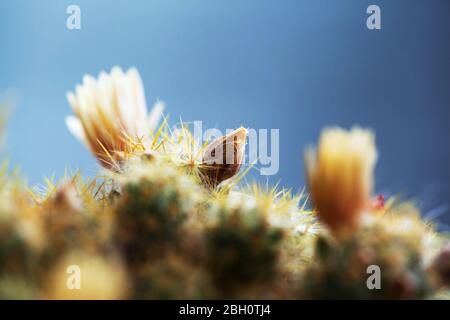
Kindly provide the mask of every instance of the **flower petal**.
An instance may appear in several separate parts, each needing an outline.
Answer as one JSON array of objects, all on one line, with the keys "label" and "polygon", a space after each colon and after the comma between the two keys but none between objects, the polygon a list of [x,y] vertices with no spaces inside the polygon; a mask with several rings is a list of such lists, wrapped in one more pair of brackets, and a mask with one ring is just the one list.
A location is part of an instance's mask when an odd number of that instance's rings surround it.
[{"label": "flower petal", "polygon": [[163,109],[164,111],[165,105],[163,101],[157,100],[149,114],[147,119],[150,130],[154,131],[157,127],[163,114]]},{"label": "flower petal", "polygon": [[73,116],[67,116],[65,120],[68,130],[82,143],[87,146],[88,146],[85,135],[84,129],[81,122],[77,117]]}]

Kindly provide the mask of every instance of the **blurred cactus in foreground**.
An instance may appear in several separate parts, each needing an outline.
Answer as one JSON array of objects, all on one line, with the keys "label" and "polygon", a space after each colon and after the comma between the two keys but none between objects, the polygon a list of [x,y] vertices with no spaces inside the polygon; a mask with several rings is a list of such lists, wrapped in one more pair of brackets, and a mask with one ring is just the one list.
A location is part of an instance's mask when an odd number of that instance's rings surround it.
[{"label": "blurred cactus in foreground", "polygon": [[[256,183],[244,185],[242,179],[246,171],[242,169],[247,129],[240,128],[195,150],[192,132],[183,127],[178,135],[168,129],[166,118],[157,129],[162,106],[157,105],[147,118],[143,86],[137,71],[114,68],[110,74],[101,73],[98,80],[89,77],[68,97],[76,116],[68,119],[67,123],[71,131],[88,146],[103,168],[96,177],[86,180],[78,174],[66,175],[59,183],[46,179],[45,188],[28,188],[15,172],[10,173],[5,164],[0,171],[0,299],[203,299],[207,298],[292,299],[337,298],[362,299],[390,299],[443,298],[449,291],[450,257],[447,237],[434,231],[432,225],[424,221],[413,204],[373,195],[374,171],[377,154],[373,132],[362,129],[328,129],[322,133],[317,151],[310,149],[306,152],[307,181],[312,202],[305,190],[297,194],[279,187],[263,187]],[[371,287],[371,270],[380,270],[379,289]]]},{"label": "blurred cactus in foreground", "polygon": [[440,288],[450,287],[450,245],[443,248],[438,252],[430,266],[428,271],[429,271],[432,283],[435,287]]},{"label": "blurred cactus in foreground", "polygon": [[171,252],[166,254],[162,257],[148,261],[139,265],[133,272],[133,280],[134,288],[133,292],[130,296],[131,299],[187,299],[200,299],[211,298],[211,287],[204,269],[197,263],[195,263],[190,259],[180,252],[176,253]]},{"label": "blurred cactus in foreground", "polygon": [[[89,299],[94,300],[117,299],[126,298],[128,290],[128,279],[122,264],[120,260],[113,257],[107,258],[100,255],[96,255],[92,256],[82,252],[71,252],[62,257],[51,269],[44,285],[43,298],[50,299],[57,299],[84,300]],[[80,280],[78,285],[75,278],[71,278],[71,274],[80,271]],[[79,285],[79,287],[71,290],[68,288]]]},{"label": "blurred cactus in foreground", "polygon": [[181,229],[182,225],[194,211],[202,199],[202,189],[194,180],[179,168],[169,163],[154,159],[140,164],[128,169],[127,175],[118,176],[116,180],[120,183],[121,193],[115,204],[116,223],[115,234],[115,240],[125,255],[127,262],[131,265],[143,263],[163,256],[170,251],[180,246],[183,242],[184,236]]},{"label": "blurred cactus in foreground", "polygon": [[[432,229],[421,221],[414,207],[404,208],[398,208],[394,206],[382,217],[348,235],[344,238],[337,239],[330,236],[322,236],[317,239],[314,260],[304,275],[303,284],[303,294],[308,298],[328,299],[337,297],[345,299],[414,299],[425,298],[433,291],[428,281],[424,258],[428,249],[425,244],[432,245],[431,241],[433,237]],[[379,288],[372,288],[369,277],[376,268],[380,273]]]},{"label": "blurred cactus in foreground", "polygon": [[212,276],[212,280],[218,292],[224,295],[220,298],[239,297],[254,297],[253,293],[262,297],[267,294],[267,290],[277,277],[277,265],[279,253],[279,248],[283,233],[281,229],[270,225],[264,213],[254,208],[237,207],[233,208],[222,207],[218,209],[217,222],[206,231],[207,259],[207,268]]}]

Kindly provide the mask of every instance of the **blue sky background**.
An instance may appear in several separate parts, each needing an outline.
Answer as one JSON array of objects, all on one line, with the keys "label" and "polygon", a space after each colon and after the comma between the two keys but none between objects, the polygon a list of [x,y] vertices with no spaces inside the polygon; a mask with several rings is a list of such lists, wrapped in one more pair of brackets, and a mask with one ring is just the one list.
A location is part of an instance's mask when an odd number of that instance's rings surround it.
[{"label": "blue sky background", "polygon": [[[243,126],[257,128],[280,128],[280,173],[268,180],[299,190],[304,184],[302,156],[304,146],[316,142],[321,128],[330,125],[349,127],[354,124],[371,127],[376,131],[380,156],[376,172],[378,192],[414,197],[426,213],[433,215],[443,212],[439,220],[449,225],[450,173],[449,125],[450,91],[450,0],[419,1],[361,1],[318,0],[310,1],[239,0],[219,1],[195,0],[138,1],[134,0],[100,1],[15,0],[0,2],[0,92],[16,92],[18,100],[9,124],[5,152],[14,164],[19,164],[31,184],[39,183],[44,175],[62,176],[65,167],[82,170],[86,175],[93,175],[99,166],[86,150],[65,129],[64,119],[71,111],[64,94],[79,83],[84,73],[98,74],[102,70],[110,70],[113,65],[138,68],[144,81],[149,106],[157,97],[165,101],[172,120],[203,120],[206,126],[222,129]],[[366,27],[366,9],[369,4],[378,4],[382,11],[382,31],[369,31]],[[66,30],[66,7],[75,3],[81,7],[82,28],[79,32]],[[266,182],[255,170],[250,177]]]}]

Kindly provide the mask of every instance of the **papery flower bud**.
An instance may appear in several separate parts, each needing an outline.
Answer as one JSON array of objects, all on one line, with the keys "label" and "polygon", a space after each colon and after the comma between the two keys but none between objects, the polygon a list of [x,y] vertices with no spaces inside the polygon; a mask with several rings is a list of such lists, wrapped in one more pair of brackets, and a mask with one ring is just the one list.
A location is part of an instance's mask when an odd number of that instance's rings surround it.
[{"label": "papery flower bud", "polygon": [[223,181],[233,177],[239,170],[243,162],[244,158],[245,147],[247,132],[245,128],[241,127],[228,134],[218,138],[210,143],[205,149],[202,154],[202,163],[199,168],[201,173],[202,178],[207,185],[214,187]]},{"label": "papery flower bud", "polygon": [[114,67],[109,75],[102,71],[97,80],[87,74],[83,79],[83,84],[76,87],[76,93],[69,92],[66,96],[74,111],[75,116],[66,117],[66,123],[69,130],[73,135],[88,147],[104,168],[120,171],[121,163],[124,157],[129,151],[129,142],[142,141],[158,124],[163,108],[163,104],[159,102],[156,103],[151,113],[147,115],[147,109],[142,81],[137,70],[133,67],[124,73],[119,67]]},{"label": "papery flower bud", "polygon": [[361,216],[370,206],[373,181],[373,172],[377,157],[377,153],[374,141],[374,135],[371,131],[357,128],[348,131],[338,128],[333,128],[322,131],[317,152],[310,149],[306,151],[305,159],[307,178],[312,199],[321,220],[333,230],[342,229],[348,229],[355,226]]}]

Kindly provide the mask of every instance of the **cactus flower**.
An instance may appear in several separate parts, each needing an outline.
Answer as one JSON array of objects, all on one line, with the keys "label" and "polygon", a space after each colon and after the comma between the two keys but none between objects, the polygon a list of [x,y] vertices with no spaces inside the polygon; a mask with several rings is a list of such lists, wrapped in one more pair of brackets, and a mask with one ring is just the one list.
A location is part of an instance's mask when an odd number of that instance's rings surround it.
[{"label": "cactus flower", "polygon": [[83,79],[83,84],[76,87],[75,93],[69,92],[67,98],[75,114],[66,118],[66,124],[70,132],[79,140],[89,148],[99,161],[102,166],[119,172],[123,154],[128,152],[128,141],[136,141],[141,142],[158,124],[163,108],[163,104],[158,101],[148,116],[147,109],[142,81],[138,72],[134,67],[125,72],[118,67],[113,67],[109,75],[101,71],[97,80],[86,74]]},{"label": "cactus flower", "polygon": [[371,131],[357,128],[348,131],[338,128],[332,128],[322,132],[317,152],[310,149],[306,151],[305,160],[308,183],[312,198],[320,219],[333,230],[342,229],[348,229],[355,226],[363,213],[367,211],[371,204],[371,197],[373,181],[373,172],[377,157],[377,152],[374,141],[374,136]]}]

